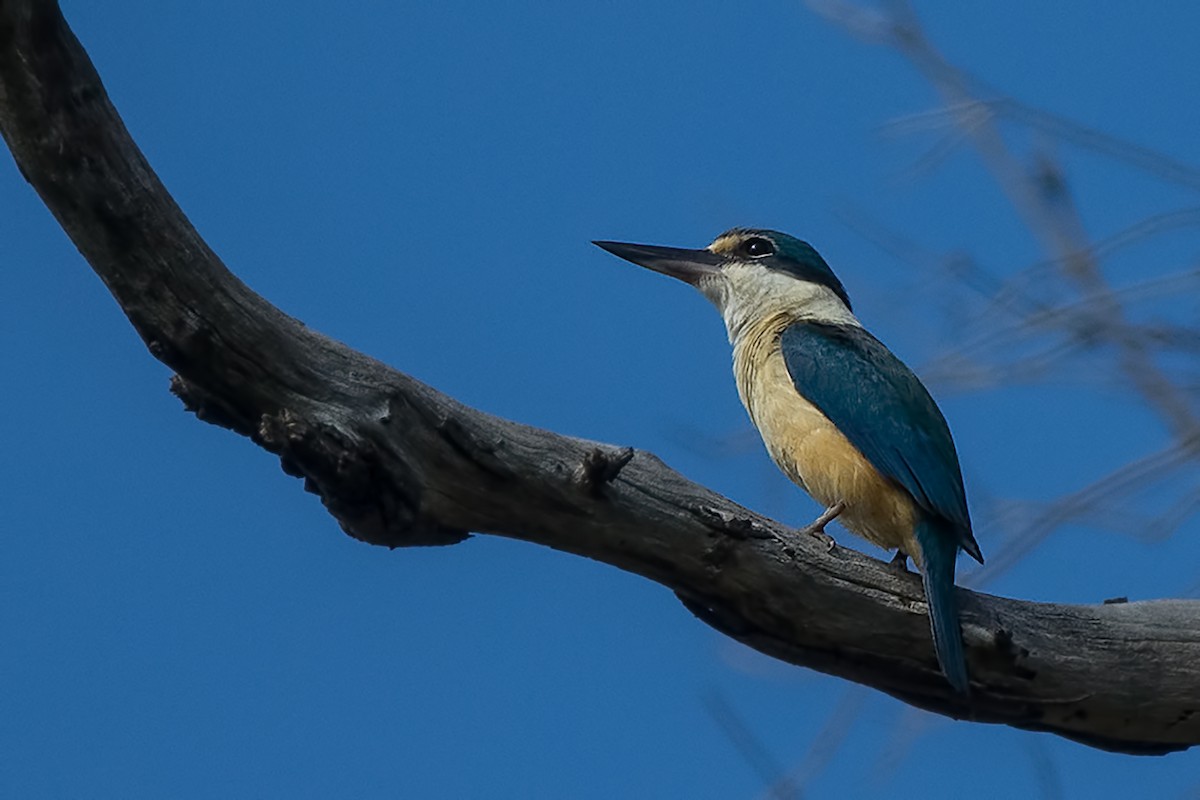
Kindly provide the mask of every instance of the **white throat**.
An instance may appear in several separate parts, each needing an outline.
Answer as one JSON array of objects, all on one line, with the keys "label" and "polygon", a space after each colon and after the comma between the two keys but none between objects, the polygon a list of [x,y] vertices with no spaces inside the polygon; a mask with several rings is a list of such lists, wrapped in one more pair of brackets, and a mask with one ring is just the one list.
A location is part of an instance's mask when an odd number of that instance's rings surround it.
[{"label": "white throat", "polygon": [[774,271],[757,264],[731,264],[700,283],[699,289],[719,310],[724,318],[730,342],[736,344],[739,338],[756,322],[770,316],[782,315],[793,321],[801,320],[859,327],[861,324],[837,294],[827,287]]}]

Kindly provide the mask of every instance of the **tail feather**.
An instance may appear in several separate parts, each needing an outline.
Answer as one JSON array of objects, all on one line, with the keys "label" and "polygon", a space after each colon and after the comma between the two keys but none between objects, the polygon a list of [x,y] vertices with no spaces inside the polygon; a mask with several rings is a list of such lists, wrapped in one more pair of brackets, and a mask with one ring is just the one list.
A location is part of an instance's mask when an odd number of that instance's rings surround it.
[{"label": "tail feather", "polygon": [[964,654],[954,579],[956,556],[959,548],[957,538],[949,531],[940,530],[931,520],[918,524],[916,537],[922,552],[921,572],[928,606],[935,651],[940,665],[947,680],[959,693],[966,694],[969,688],[967,667]]}]

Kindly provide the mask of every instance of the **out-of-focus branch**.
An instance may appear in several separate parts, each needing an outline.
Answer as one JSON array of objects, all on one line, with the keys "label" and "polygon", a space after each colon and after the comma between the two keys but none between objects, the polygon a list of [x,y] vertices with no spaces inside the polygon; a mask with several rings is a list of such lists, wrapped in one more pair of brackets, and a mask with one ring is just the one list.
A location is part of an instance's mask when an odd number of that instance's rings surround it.
[{"label": "out-of-focus branch", "polygon": [[[1081,124],[1056,114],[1032,107],[983,85],[978,79],[972,78],[971,84],[979,88],[977,94],[989,95],[970,100],[962,107],[943,106],[930,111],[904,116],[885,125],[883,131],[890,133],[901,134],[941,129],[955,124],[953,119],[966,115],[996,116],[1019,124],[1029,129],[1081,148],[1093,151],[1134,167],[1165,181],[1193,189],[1200,189],[1200,169],[1151,149]],[[843,3],[829,3],[817,1],[809,6],[837,6]]]},{"label": "out-of-focus branch", "polygon": [[1073,493],[1060,498],[1037,509],[1024,524],[1017,526],[1004,526],[1018,531],[1006,539],[1002,548],[989,559],[986,565],[971,573],[963,580],[964,585],[981,587],[1005,572],[1027,555],[1048,535],[1065,524],[1079,520],[1100,504],[1116,502],[1133,494],[1194,460],[1195,452],[1190,448],[1173,445],[1162,451],[1122,466],[1106,476]]},{"label": "out-of-focus branch", "polygon": [[1090,302],[1094,315],[1118,349],[1118,367],[1148,405],[1159,412],[1177,440],[1193,440],[1200,437],[1200,424],[1189,401],[1156,365],[1148,348],[1134,338],[1119,334],[1127,324],[1124,310],[1102,274],[1063,175],[1056,164],[1043,156],[1033,169],[1026,169],[1009,149],[996,125],[994,113],[978,102],[965,75],[942,57],[926,38],[907,2],[890,3],[892,24],[889,43],[908,59],[938,92],[998,184],[1052,260]]},{"label": "out-of-focus branch", "polygon": [[757,773],[761,781],[771,788],[766,795],[766,800],[801,800],[803,793],[801,788],[790,778],[754,732],[731,706],[722,694],[714,690],[704,695],[703,702],[709,714],[722,730],[746,763]]},{"label": "out-of-focus branch", "polygon": [[[907,1],[890,0],[877,7],[840,0],[807,0],[808,7],[849,32],[872,43],[891,47],[907,59],[942,97],[944,108],[904,119],[892,131],[952,127],[957,136],[970,143],[1046,253],[1046,260],[1004,282],[983,276],[969,259],[966,267],[975,271],[969,285],[986,286],[990,304],[1005,315],[1005,322],[988,325],[980,336],[969,337],[933,364],[927,375],[974,388],[1070,374],[1063,366],[1084,353],[1110,348],[1115,362],[1114,378],[1159,416],[1175,441],[1171,451],[1186,461],[1200,457],[1200,419],[1197,415],[1194,387],[1176,379],[1157,363],[1158,353],[1191,352],[1200,346],[1200,331],[1184,325],[1133,322],[1127,308],[1131,302],[1196,279],[1196,270],[1119,289],[1109,285],[1100,268],[1101,257],[1158,232],[1200,223],[1200,210],[1185,209],[1143,220],[1097,244],[1090,243],[1060,167],[1042,154],[1028,169],[1012,151],[998,128],[1001,114],[1122,159],[1179,184],[1200,187],[1200,170],[1000,96],[981,97],[979,84],[949,62],[931,45]],[[994,553],[981,577],[993,576],[1061,525],[1084,515],[1081,504],[1099,499],[1115,480],[1109,475],[1061,500],[1013,539],[1014,554]],[[1035,270],[1043,287],[1048,276],[1075,290],[1074,298],[1052,304],[1023,290]],[[895,248],[898,237],[874,232],[874,238]],[[1006,345],[1017,352],[1007,358],[995,358],[995,351]],[[1134,463],[1129,472],[1143,475],[1142,465]],[[1176,508],[1191,510],[1195,505],[1181,501]],[[916,248],[903,242],[909,254]]]}]

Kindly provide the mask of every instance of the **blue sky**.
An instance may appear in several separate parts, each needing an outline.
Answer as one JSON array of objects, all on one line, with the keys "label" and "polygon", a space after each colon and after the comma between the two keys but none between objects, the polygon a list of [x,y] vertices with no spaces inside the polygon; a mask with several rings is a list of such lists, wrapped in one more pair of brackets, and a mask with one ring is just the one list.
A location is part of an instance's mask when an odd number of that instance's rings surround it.
[{"label": "blue sky", "polygon": [[[730,374],[720,319],[688,288],[622,263],[588,244],[598,238],[699,246],[733,224],[776,227],[810,239],[839,273],[865,323],[912,365],[930,363],[959,334],[964,292],[873,244],[847,218],[871,218],[936,254],[969,253],[995,275],[1010,276],[1043,256],[973,155],[958,149],[932,171],[912,170],[937,137],[888,135],[886,123],[937,107],[934,94],[898,56],[855,40],[794,2],[422,3],[293,3],[286,15],[254,3],[63,3],[141,148],[209,243],[245,281],[290,314],[480,409],[556,431],[651,450],[685,474],[765,513],[799,525],[817,510],[754,446]],[[1196,796],[1200,763],[1194,753],[1149,760],[1101,753],[1053,737],[923,716],[885,697],[751,653],[699,624],[663,588],[599,564],[524,544],[480,537],[458,547],[390,552],[350,540],[268,453],[184,413],[130,326],[7,157],[0,159],[0,362],[10,379],[0,401],[5,534],[0,543],[0,792],[13,796],[759,797],[765,787],[706,709],[704,697],[720,696],[784,768],[799,767],[844,719],[850,734],[806,788],[810,797]],[[966,4],[919,2],[929,36],[952,60],[1021,101],[1200,165],[1196,7],[1179,1],[1154,7],[1079,2]],[[935,388],[955,433],[977,515],[990,498],[1053,499],[1168,441],[1162,427],[1104,375],[1090,383],[1007,387],[977,394]],[[1175,538],[1151,543],[1122,532],[1067,528],[989,586],[997,594],[1076,602],[1184,595],[1200,580],[1194,519]],[[1195,193],[1064,143],[1032,138],[1064,160],[1089,233],[1103,238],[1153,213],[1196,206]],[[1123,251],[1104,265],[1117,284],[1194,267],[1200,236],[1185,229]]]}]

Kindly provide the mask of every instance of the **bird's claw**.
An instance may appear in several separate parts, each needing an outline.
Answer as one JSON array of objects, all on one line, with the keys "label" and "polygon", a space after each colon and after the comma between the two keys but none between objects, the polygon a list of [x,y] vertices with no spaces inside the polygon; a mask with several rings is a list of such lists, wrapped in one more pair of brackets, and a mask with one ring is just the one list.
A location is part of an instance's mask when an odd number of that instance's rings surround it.
[{"label": "bird's claw", "polygon": [[889,567],[901,573],[908,573],[908,568],[907,564],[908,556],[903,550],[898,550],[889,563]]},{"label": "bird's claw", "polygon": [[836,546],[836,541],[830,536],[824,532],[826,526],[845,510],[845,501],[839,501],[826,509],[815,521],[799,530],[802,532],[816,537],[825,544],[826,552],[832,552]]},{"label": "bird's claw", "polygon": [[837,546],[836,539],[820,530],[812,529],[809,533],[823,543],[826,553],[832,553]]}]

